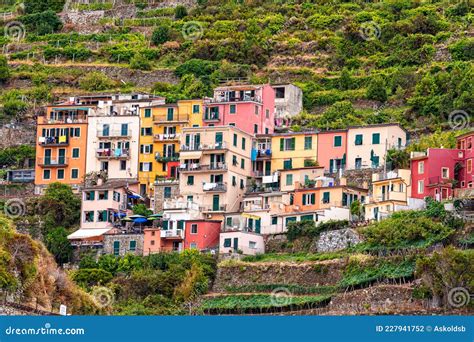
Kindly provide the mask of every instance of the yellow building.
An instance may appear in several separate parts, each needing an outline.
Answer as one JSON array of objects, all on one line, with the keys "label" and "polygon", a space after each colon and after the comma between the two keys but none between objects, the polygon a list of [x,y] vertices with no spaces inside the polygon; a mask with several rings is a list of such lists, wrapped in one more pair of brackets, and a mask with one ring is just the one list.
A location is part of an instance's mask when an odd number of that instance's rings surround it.
[{"label": "yellow building", "polygon": [[177,174],[179,163],[180,140],[181,132],[183,127],[202,127],[203,102],[200,98],[196,100],[182,100],[172,104],[167,104],[141,108],[140,113],[141,124],[140,131],[139,170],[140,193],[143,194],[151,195],[153,191],[153,185],[158,179],[167,178],[177,178]]},{"label": "yellow building", "polygon": [[369,220],[380,220],[386,217],[395,211],[406,209],[408,209],[409,203],[409,195],[411,192],[411,174],[410,170],[398,169],[400,170],[372,174],[372,193],[367,204],[365,204],[365,218]]},{"label": "yellow building", "polygon": [[272,148],[271,167],[272,172],[279,170],[299,168],[313,166],[316,164],[317,156],[317,132],[294,132],[292,133],[281,133],[272,135],[272,140],[271,144]]}]

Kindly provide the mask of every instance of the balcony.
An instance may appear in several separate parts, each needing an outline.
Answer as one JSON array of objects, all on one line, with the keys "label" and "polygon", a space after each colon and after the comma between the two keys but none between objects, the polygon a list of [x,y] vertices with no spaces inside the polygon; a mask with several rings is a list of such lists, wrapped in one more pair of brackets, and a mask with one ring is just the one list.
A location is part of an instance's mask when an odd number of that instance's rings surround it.
[{"label": "balcony", "polygon": [[271,149],[264,149],[260,150],[256,150],[256,159],[258,160],[262,160],[271,159],[272,153]]},{"label": "balcony", "polygon": [[176,141],[180,140],[180,134],[155,134],[154,136],[154,140],[155,142],[159,142],[164,141],[164,142],[169,141]]},{"label": "balcony", "polygon": [[218,205],[216,206],[211,206],[201,207],[201,212],[205,213],[209,213],[224,212],[226,211],[226,205]]},{"label": "balcony", "polygon": [[390,191],[390,192],[375,196],[373,196],[372,202],[392,201],[397,201],[406,202],[407,200],[407,193],[403,192],[395,191]]},{"label": "balcony", "polygon": [[195,163],[192,164],[181,164],[179,169],[181,173],[192,172],[196,172],[219,171],[226,171],[228,166],[224,163],[216,163],[209,165],[203,165]]},{"label": "balcony", "polygon": [[179,161],[179,153],[169,153],[163,154],[159,152],[158,151],[155,155],[155,160],[158,162],[162,162],[162,163],[166,162]]},{"label": "balcony", "polygon": [[126,138],[131,138],[132,134],[131,128],[127,130],[102,130],[98,130],[97,133],[97,137],[103,139],[107,139]]},{"label": "balcony", "polygon": [[208,122],[219,122],[220,118],[219,112],[217,111],[209,111],[207,107],[205,113],[203,116],[203,121]]},{"label": "balcony", "polygon": [[208,192],[225,192],[227,191],[227,187],[226,184],[222,183],[205,183],[207,182],[203,183],[203,191]]},{"label": "balcony", "polygon": [[174,229],[170,230],[161,230],[160,233],[160,237],[164,239],[178,239],[180,240],[184,238],[184,230],[182,229]]},{"label": "balcony", "polygon": [[68,146],[69,144],[69,138],[66,136],[56,136],[54,137],[39,137],[38,140],[38,144],[41,146],[49,147],[60,146]]},{"label": "balcony", "polygon": [[452,180],[448,178],[443,178],[439,176],[434,176],[436,177],[429,177],[428,181],[428,185],[448,184],[452,184],[451,182]]},{"label": "balcony", "polygon": [[181,147],[181,151],[207,151],[222,150],[227,149],[227,144],[224,142],[217,142],[213,144],[202,144],[182,145]]},{"label": "balcony", "polygon": [[156,179],[155,180],[155,185],[168,185],[179,184],[179,179],[175,178],[158,178]]},{"label": "balcony", "polygon": [[130,159],[130,153],[129,149],[96,149],[96,157],[99,159],[105,159],[109,160],[116,159]]},{"label": "balcony", "polygon": [[39,157],[37,161],[37,164],[41,167],[64,167],[68,165],[69,159],[65,157],[52,158],[50,157]]},{"label": "balcony", "polygon": [[262,103],[262,99],[260,96],[256,96],[244,95],[240,97],[234,96],[227,96],[210,98],[205,100],[205,103],[224,103],[245,102],[253,102]]},{"label": "balcony", "polygon": [[269,204],[253,203],[248,203],[243,205],[243,211],[245,212],[260,211],[264,210],[268,210],[270,209],[270,205]]},{"label": "balcony", "polygon": [[[78,124],[87,123],[87,115],[82,114],[62,115],[57,115],[59,113],[55,111],[53,111],[56,115],[50,115],[50,117],[44,116],[39,120],[39,124],[47,125],[70,124]],[[88,111],[83,111],[86,112]]]},{"label": "balcony", "polygon": [[189,121],[189,114],[173,114],[172,116],[170,115],[154,115],[153,118],[154,124],[161,125],[166,125],[172,123],[185,123]]}]

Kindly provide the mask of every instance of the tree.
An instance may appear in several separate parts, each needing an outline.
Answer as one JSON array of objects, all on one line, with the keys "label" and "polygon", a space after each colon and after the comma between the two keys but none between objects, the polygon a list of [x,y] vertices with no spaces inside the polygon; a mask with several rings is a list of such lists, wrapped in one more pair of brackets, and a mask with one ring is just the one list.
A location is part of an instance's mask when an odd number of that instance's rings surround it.
[{"label": "tree", "polygon": [[393,149],[391,149],[387,151],[386,160],[387,165],[389,165],[390,170],[403,169],[409,169],[410,167],[410,153],[405,150]]},{"label": "tree", "polygon": [[62,27],[62,23],[58,15],[53,11],[49,10],[44,12],[31,14],[26,15],[19,17],[19,22],[20,21],[25,25],[28,32],[30,33],[34,33],[38,35],[44,35],[59,31]]},{"label": "tree", "polygon": [[81,202],[78,196],[77,196],[72,192],[72,188],[68,185],[57,182],[53,182],[46,189],[45,194],[41,199],[41,203],[44,210],[45,227],[47,231],[47,233],[55,228],[55,227],[60,226],[67,228],[71,227],[79,223]]},{"label": "tree", "polygon": [[7,58],[3,55],[0,55],[0,83],[7,81],[10,76],[10,72],[9,70]]},{"label": "tree", "polygon": [[374,100],[382,102],[385,102],[388,98],[384,79],[380,76],[375,76],[369,82],[367,90],[366,95],[369,100]]},{"label": "tree", "polygon": [[356,218],[359,219],[360,219],[362,212],[362,207],[360,201],[356,200],[351,203],[350,208],[351,215],[358,217]]},{"label": "tree", "polygon": [[132,58],[130,62],[130,66],[132,69],[147,70],[151,70],[152,67],[150,62],[142,55],[138,53],[136,53]]},{"label": "tree", "polygon": [[23,1],[25,12],[25,13],[29,14],[38,13],[46,11],[51,10],[55,12],[59,12],[63,9],[65,2],[65,0],[25,0]]},{"label": "tree", "polygon": [[186,7],[182,5],[177,5],[175,9],[175,19],[179,20],[187,16],[188,14]]},{"label": "tree", "polygon": [[154,45],[160,45],[170,40],[170,31],[169,27],[165,25],[161,25],[161,26],[156,27],[152,35],[151,40]]},{"label": "tree", "polygon": [[65,263],[70,261],[72,256],[72,248],[71,244],[67,238],[68,232],[62,227],[58,227],[48,233],[45,240],[46,245],[48,250],[54,257],[57,263],[61,265]]},{"label": "tree", "polygon": [[147,217],[153,214],[153,211],[147,208],[148,207],[144,204],[136,204],[132,209],[134,214],[137,215],[141,215]]},{"label": "tree", "polygon": [[92,91],[102,91],[113,87],[112,81],[104,74],[100,72],[92,72],[80,78],[79,83],[80,88],[85,90]]},{"label": "tree", "polygon": [[350,73],[347,68],[343,68],[343,69],[339,78],[337,82],[337,85],[338,89],[342,90],[346,90],[351,89],[353,81],[351,77]]}]

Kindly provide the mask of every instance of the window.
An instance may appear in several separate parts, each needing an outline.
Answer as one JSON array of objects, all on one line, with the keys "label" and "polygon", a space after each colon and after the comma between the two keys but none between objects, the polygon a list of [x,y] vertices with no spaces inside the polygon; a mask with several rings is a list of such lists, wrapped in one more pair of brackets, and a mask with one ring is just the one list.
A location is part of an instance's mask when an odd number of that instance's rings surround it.
[{"label": "window", "polygon": [[143,144],[145,145],[140,145],[140,153],[144,154],[148,154],[153,153],[153,145],[151,144]]},{"label": "window", "polygon": [[275,98],[280,99],[284,99],[285,97],[285,88],[283,87],[277,87],[279,88],[275,88]]},{"label": "window", "polygon": [[190,249],[197,249],[197,244],[195,242],[191,242],[193,243],[190,243]]},{"label": "window", "polygon": [[120,202],[121,196],[122,195],[118,192],[114,191],[113,194],[113,200],[117,202]]},{"label": "window", "polygon": [[372,144],[380,144],[380,133],[373,133],[372,136]]},{"label": "window", "polygon": [[244,189],[245,185],[244,184],[244,180],[242,179],[240,179],[240,189]]},{"label": "window", "polygon": [[314,220],[314,216],[312,214],[310,215],[304,215],[300,217],[300,221],[312,221]]},{"label": "window", "polygon": [[235,104],[231,104],[230,107],[230,114],[236,114],[236,106]]},{"label": "window", "polygon": [[150,108],[146,108],[144,112],[144,117],[146,118],[150,118],[151,116],[151,110]]},{"label": "window", "polygon": [[85,211],[84,214],[84,222],[94,222],[94,211]]},{"label": "window", "polygon": [[259,115],[259,108],[256,104],[255,109],[255,114],[258,115]]},{"label": "window", "polygon": [[292,168],[292,159],[286,159],[285,161],[284,159],[284,164],[283,166],[285,170],[293,169]]},{"label": "window", "polygon": [[470,173],[468,174],[472,173],[472,159],[468,159],[466,165],[467,173]]},{"label": "window", "polygon": [[193,202],[193,196],[192,195],[188,195],[187,197],[187,201],[189,202]]},{"label": "window", "polygon": [[419,180],[418,183],[418,194],[420,194],[424,193],[424,180]]},{"label": "window", "polygon": [[269,134],[269,129],[267,128],[265,128],[265,134]]},{"label": "window", "polygon": [[171,187],[164,187],[164,198],[171,198]]},{"label": "window", "polygon": [[250,241],[249,242],[249,248],[252,249],[256,249],[256,242]]},{"label": "window", "polygon": [[295,138],[281,138],[280,141],[280,151],[294,151],[295,149]]},{"label": "window", "polygon": [[43,170],[43,180],[49,180],[51,177],[51,171],[49,170]]},{"label": "window", "polygon": [[187,185],[194,185],[194,176],[188,176],[187,181]]},{"label": "window", "polygon": [[120,171],[125,171],[127,167],[127,161],[125,160],[121,160],[120,163]]},{"label": "window", "polygon": [[119,256],[120,254],[120,241],[114,241],[113,244],[113,253],[115,256]]},{"label": "window", "polygon": [[330,202],[330,192],[324,192],[323,195],[323,203],[327,203],[326,204]]},{"label": "window", "polygon": [[246,142],[246,140],[243,136],[242,139],[242,145],[241,143],[242,147],[242,150],[245,150],[246,146],[245,148]]},{"label": "window", "polygon": [[362,167],[362,159],[360,158],[355,158],[355,168],[357,169],[361,169]]},{"label": "window", "polygon": [[58,169],[57,172],[57,177],[58,181],[60,179],[64,179],[65,171],[64,169]]},{"label": "window", "polygon": [[236,176],[232,176],[232,186],[236,186],[237,184],[236,180]]},{"label": "window", "polygon": [[129,243],[129,250],[132,251],[136,251],[137,242],[135,240],[131,240]]},{"label": "window", "polygon": [[286,177],[286,185],[289,186],[293,184],[293,175],[291,174],[287,174]]},{"label": "window", "polygon": [[361,134],[357,134],[355,137],[355,145],[362,145],[363,143],[363,135]]},{"label": "window", "polygon": [[237,147],[237,142],[238,138],[237,134],[233,134],[233,146],[236,147]]},{"label": "window", "polygon": [[80,135],[80,128],[70,128],[70,136],[73,137],[80,137],[81,133]]},{"label": "window", "polygon": [[304,140],[304,149],[307,150],[311,150],[312,148],[312,138],[310,135],[309,137],[305,137]]},{"label": "window", "polygon": [[238,164],[237,157],[238,156],[234,155],[232,157],[232,164],[233,166],[237,166]]},{"label": "window", "polygon": [[241,169],[244,169],[245,167],[245,159],[242,158],[241,161],[241,166],[240,164]]},{"label": "window", "polygon": [[72,158],[77,159],[75,158],[79,158],[79,154],[80,150],[79,148],[73,148],[72,151]]},{"label": "window", "polygon": [[342,145],[342,136],[334,136],[334,147],[341,147]]},{"label": "window", "polygon": [[184,229],[184,225],[185,221],[183,220],[178,220],[177,223],[177,229]]},{"label": "window", "polygon": [[86,200],[93,201],[95,198],[95,191],[87,191],[84,193],[85,199]]},{"label": "window", "polygon": [[78,171],[80,170],[77,169],[71,169],[71,179],[78,179],[79,177]]},{"label": "window", "polygon": [[200,105],[193,105],[193,114],[199,113],[200,111]]},{"label": "window", "polygon": [[266,109],[265,111],[265,115],[267,119],[271,116],[270,115],[269,109]]},{"label": "window", "polygon": [[167,108],[167,119],[168,121],[172,121],[173,119],[174,112],[174,108]]},{"label": "window", "polygon": [[146,172],[151,172],[152,170],[152,163],[150,162],[141,162],[143,163],[139,163],[139,171]]},{"label": "window", "polygon": [[231,227],[233,226],[233,221],[232,217],[227,217],[226,220],[226,226]]},{"label": "window", "polygon": [[224,239],[224,247],[231,247],[231,242],[233,241],[229,238],[225,238],[227,239]]},{"label": "window", "polygon": [[144,136],[152,136],[152,128],[150,127],[142,127],[141,130],[141,135]]},{"label": "window", "polygon": [[258,125],[256,124],[254,124],[254,133],[257,134],[258,132]]},{"label": "window", "polygon": [[296,220],[296,217],[287,217],[285,221],[286,221],[286,226],[288,226],[288,224],[292,222],[296,222],[297,218]]},{"label": "window", "polygon": [[278,217],[274,216],[276,217],[272,217],[271,219],[271,223],[272,225],[276,225],[278,220]]},{"label": "window", "polygon": [[423,174],[424,172],[424,161],[420,161],[418,164],[418,174]]},{"label": "window", "polygon": [[191,227],[191,234],[198,234],[198,225],[196,224],[192,224]]},{"label": "window", "polygon": [[100,210],[98,211],[97,212],[97,222],[107,222],[108,220],[108,214],[107,210]]},{"label": "window", "polygon": [[229,123],[229,126],[235,127],[235,123]]},{"label": "window", "polygon": [[109,194],[108,190],[104,190],[106,191],[98,191],[98,200],[108,200],[108,192]]},{"label": "window", "polygon": [[443,179],[445,179],[449,178],[449,168],[443,167],[441,170],[441,175]]},{"label": "window", "polygon": [[[151,240],[150,243],[150,245],[154,246],[155,244],[155,240]],[[152,235],[154,233],[153,231]]]},{"label": "window", "polygon": [[313,193],[309,193],[311,194],[303,194],[302,199],[302,204],[305,205],[314,205],[315,203],[315,194]]}]

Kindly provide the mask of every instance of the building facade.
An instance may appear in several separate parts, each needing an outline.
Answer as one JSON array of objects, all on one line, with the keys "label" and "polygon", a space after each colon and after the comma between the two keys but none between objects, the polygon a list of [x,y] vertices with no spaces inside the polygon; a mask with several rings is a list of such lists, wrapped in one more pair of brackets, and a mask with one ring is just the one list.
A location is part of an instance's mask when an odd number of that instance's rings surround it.
[{"label": "building facade", "polygon": [[285,133],[273,134],[271,142],[272,150],[271,168],[272,172],[279,170],[298,168],[310,166],[315,166],[317,163],[317,156],[318,136],[317,132],[295,132],[293,133]]}]

